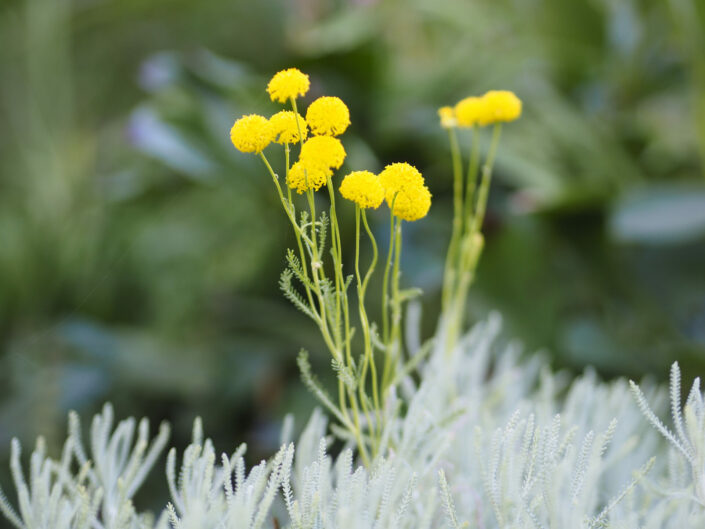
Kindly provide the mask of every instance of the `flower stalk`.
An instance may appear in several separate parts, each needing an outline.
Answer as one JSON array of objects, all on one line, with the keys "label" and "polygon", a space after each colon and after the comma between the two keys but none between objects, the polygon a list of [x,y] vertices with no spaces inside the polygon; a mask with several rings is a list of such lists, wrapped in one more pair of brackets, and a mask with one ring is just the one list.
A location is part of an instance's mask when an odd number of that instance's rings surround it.
[{"label": "flower stalk", "polygon": [[[297,98],[307,94],[310,84],[308,76],[293,68],[276,73],[267,86],[272,101],[291,104],[291,110],[281,110],[268,118],[253,114],[237,119],[230,132],[233,145],[241,151],[258,154],[264,162],[294,233],[297,249],[287,251],[287,266],[279,281],[285,297],[317,324],[337,378],[337,403],[314,379],[305,351],[298,357],[303,379],[343,427],[343,439],[354,440],[361,461],[369,468],[378,457],[386,421],[396,419],[402,408],[386,406],[397,384],[423,361],[424,351],[405,361],[401,330],[404,303],[410,298],[410,291],[401,289],[402,221],[412,222],[427,216],[432,197],[419,170],[406,163],[392,163],[378,174],[367,171],[353,171],[343,178],[336,193],[335,173],[345,162],[346,152],[339,138],[350,125],[350,114],[344,102],[337,97],[323,96],[309,104],[304,118],[298,111]],[[447,107],[441,114],[442,125],[448,129],[453,167],[453,228],[445,266],[442,319],[448,326],[449,346],[456,342],[462,325],[465,302],[483,246],[482,227],[501,127],[497,124],[477,189],[476,179],[479,160],[479,126],[508,120],[507,116],[516,110],[515,102],[504,93],[489,93],[481,98],[467,98],[454,110]],[[389,245],[382,273],[381,337],[367,310],[366,292],[377,267],[380,251],[365,210],[379,208],[384,201],[389,209]],[[355,231],[354,274],[347,277],[338,212],[337,193],[354,204]],[[456,126],[466,126],[472,113],[472,142],[467,175],[463,175],[463,162]],[[271,143],[283,145],[286,196],[278,176],[264,152]],[[361,265],[361,238],[368,238],[373,253],[363,276]],[[329,207],[318,214],[316,191],[325,186]],[[355,282],[357,310],[351,311],[350,283]],[[298,159],[291,161],[292,148],[299,143]],[[293,191],[302,196],[300,210]],[[356,335],[353,324],[362,331]]]}]

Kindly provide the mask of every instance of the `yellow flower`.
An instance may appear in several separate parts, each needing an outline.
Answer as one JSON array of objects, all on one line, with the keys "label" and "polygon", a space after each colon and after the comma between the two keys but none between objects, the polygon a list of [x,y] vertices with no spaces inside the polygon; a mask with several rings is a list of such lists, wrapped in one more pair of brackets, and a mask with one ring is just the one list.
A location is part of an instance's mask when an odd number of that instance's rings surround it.
[{"label": "yellow flower", "polygon": [[394,163],[386,166],[379,176],[381,184],[385,190],[387,201],[390,205],[394,194],[408,188],[417,188],[424,185],[424,179],[420,172],[413,166],[407,163]]},{"label": "yellow flower", "polygon": [[379,176],[380,181],[385,191],[385,198],[389,207],[393,207],[393,214],[403,220],[412,221],[420,219],[427,214],[431,203],[431,195],[424,183],[423,177],[417,169],[408,163],[396,163],[386,166]]},{"label": "yellow flower", "polygon": [[328,178],[331,174],[331,170],[318,164],[313,164],[300,160],[293,164],[288,173],[287,178],[287,184],[290,188],[295,190],[300,194],[310,189],[317,190],[326,183]]},{"label": "yellow flower", "polygon": [[395,198],[391,201],[387,200],[388,205],[391,207],[393,202],[393,214],[403,220],[410,221],[414,221],[422,218],[426,216],[430,208],[431,202],[431,194],[426,186],[408,188],[397,193]]},{"label": "yellow flower", "polygon": [[315,136],[310,138],[303,144],[300,155],[300,159],[310,165],[316,165],[328,168],[332,168],[336,169],[340,168],[346,156],[345,150],[341,142],[336,138],[328,136]]},{"label": "yellow flower", "polygon": [[271,100],[284,103],[291,99],[295,99],[296,97],[305,95],[308,91],[310,84],[309,77],[296,68],[290,68],[279,72],[274,75],[267,86],[267,90],[270,95]]},{"label": "yellow flower", "polygon": [[483,98],[471,96],[463,99],[455,105],[455,113],[459,127],[470,127],[480,122],[481,116],[484,115],[486,105]]},{"label": "yellow flower", "polygon": [[371,172],[367,171],[355,171],[345,176],[339,188],[341,195],[345,198],[354,202],[361,208],[378,208],[384,199],[385,193],[378,176]]},{"label": "yellow flower", "polygon": [[507,122],[515,120],[520,117],[522,110],[522,102],[512,91],[489,91],[482,97],[483,105],[483,109],[477,123],[484,125],[500,122]]},{"label": "yellow flower", "polygon": [[350,116],[348,108],[342,100],[336,97],[323,96],[317,99],[309,105],[306,115],[306,119],[310,127],[313,134],[318,135],[338,136],[344,132],[350,124]]},{"label": "yellow flower", "polygon": [[230,133],[232,143],[238,150],[248,153],[261,153],[271,142],[274,138],[273,128],[268,120],[262,116],[253,114],[244,116],[236,121],[232,127]]},{"label": "yellow flower", "polygon": [[307,136],[307,124],[302,116],[291,111],[281,111],[270,117],[270,123],[273,129],[274,141],[281,144],[289,144],[301,142],[299,132],[305,141]]},{"label": "yellow flower", "polygon": [[444,106],[439,109],[438,113],[440,120],[441,127],[446,129],[454,127],[457,125],[457,119],[456,121],[455,111],[452,107],[448,106]]}]

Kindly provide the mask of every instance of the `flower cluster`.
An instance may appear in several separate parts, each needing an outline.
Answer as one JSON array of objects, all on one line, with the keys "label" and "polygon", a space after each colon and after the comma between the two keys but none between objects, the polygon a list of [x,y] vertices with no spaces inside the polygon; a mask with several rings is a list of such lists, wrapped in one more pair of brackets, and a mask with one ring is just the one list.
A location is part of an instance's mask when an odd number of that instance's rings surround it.
[{"label": "flower cluster", "polygon": [[457,126],[462,127],[484,126],[497,123],[514,121],[520,117],[522,110],[522,102],[513,92],[502,90],[492,90],[481,96],[470,96],[463,99],[456,104],[454,108],[446,106],[439,109],[440,124],[444,128],[449,128]]},{"label": "flower cluster", "polygon": [[[353,171],[343,178],[338,189],[341,196],[355,204],[355,247],[354,276],[343,274],[343,247],[337,211],[334,172],[342,167],[347,157],[345,147],[339,138],[351,125],[349,109],[339,97],[319,96],[300,115],[296,99],[307,94],[310,84],[308,76],[294,67],[274,74],[267,87],[272,102],[289,103],[292,108],[278,111],[269,118],[259,115],[246,115],[235,121],[231,131],[232,144],[241,152],[259,154],[272,178],[282,205],[293,228],[298,252],[291,249],[287,255],[287,266],[280,279],[280,286],[286,298],[315,322],[332,357],[334,368],[347,381],[339,387],[337,405],[328,399],[321,399],[356,441],[362,459],[367,465],[380,449],[385,418],[383,412],[402,363],[402,307],[410,294],[400,288],[400,263],[403,221],[416,221],[426,216],[431,206],[431,195],[420,172],[407,162],[387,165],[379,175],[367,170]],[[374,232],[369,225],[365,210],[378,208],[385,200],[389,208],[390,237],[381,288],[382,322],[378,325],[370,321],[365,304],[366,289],[377,265],[379,254]],[[348,288],[354,277],[357,292],[357,312],[361,329],[362,355],[353,354],[353,328]],[[286,192],[281,188],[280,177],[263,151],[272,143],[283,145]],[[330,209],[325,213],[320,211],[313,193],[324,187],[329,191]],[[320,395],[304,355],[298,360],[305,382]],[[366,267],[360,264],[362,238],[369,239],[373,257]],[[453,108],[448,107],[441,112],[446,127],[455,127],[457,123]],[[384,357],[379,378],[374,354],[378,349]],[[292,192],[307,195],[302,212]],[[291,158],[292,150],[298,146],[298,158]],[[358,389],[347,383],[354,378]]]}]

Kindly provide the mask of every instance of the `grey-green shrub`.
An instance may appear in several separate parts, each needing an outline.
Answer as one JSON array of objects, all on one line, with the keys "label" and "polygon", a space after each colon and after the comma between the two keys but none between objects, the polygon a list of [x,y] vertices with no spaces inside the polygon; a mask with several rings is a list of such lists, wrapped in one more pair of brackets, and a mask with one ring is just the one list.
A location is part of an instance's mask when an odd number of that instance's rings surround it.
[{"label": "grey-green shrub", "polygon": [[[24,478],[18,441],[13,442],[11,466],[20,508],[14,509],[2,494],[0,508],[14,526],[25,529],[234,529],[278,526],[299,529],[408,529],[462,527],[491,529],[638,528],[696,528],[705,526],[705,509],[702,504],[703,457],[705,442],[705,410],[697,379],[682,411],[680,405],[680,373],[675,365],[672,371],[671,410],[674,416],[675,434],[659,421],[646,399],[660,412],[667,402],[665,391],[648,387],[645,394],[632,382],[636,403],[625,380],[603,383],[591,371],[574,381],[543,366],[539,356],[520,361],[515,345],[501,345],[499,317],[493,316],[475,326],[452,352],[438,346],[421,365],[418,385],[411,377],[401,383],[400,394],[388,399],[391,407],[404,403],[408,410],[404,417],[389,423],[382,437],[384,455],[367,468],[358,465],[350,448],[331,456],[325,416],[315,411],[294,447],[286,427],[281,451],[246,472],[243,456],[245,445],[219,457],[212,442],[204,438],[200,421],[195,420],[192,444],[185,450],[178,469],[175,449],[167,457],[166,472],[171,501],[158,517],[136,511],[131,499],[166,443],[166,426],[150,445],[146,421],[141,421],[135,443],[136,422],[129,418],[112,429],[112,409],[108,406],[92,421],[90,458],[83,447],[78,418],[71,414],[68,440],[59,461],[47,457],[41,439],[30,459],[29,482]],[[671,442],[665,443],[657,429]]]}]

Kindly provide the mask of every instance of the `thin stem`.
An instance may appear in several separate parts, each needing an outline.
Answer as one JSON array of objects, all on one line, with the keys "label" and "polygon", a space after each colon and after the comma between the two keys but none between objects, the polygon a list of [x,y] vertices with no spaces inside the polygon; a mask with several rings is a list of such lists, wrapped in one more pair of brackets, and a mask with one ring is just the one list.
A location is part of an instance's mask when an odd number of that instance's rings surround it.
[{"label": "thin stem", "polygon": [[296,100],[295,98],[291,98],[290,100],[294,114],[295,114],[294,118],[296,123],[301,147],[303,148],[303,144],[304,142],[303,137],[301,132],[300,123],[298,119],[299,113],[298,115]]},{"label": "thin stem", "polygon": [[[364,208],[361,212],[362,219],[365,230],[371,242],[373,250],[373,255],[371,263],[363,281],[360,294],[360,305],[364,311],[365,306],[364,300],[368,283],[375,269],[378,259],[378,249],[376,241],[370,228],[367,220]],[[374,355],[374,348],[371,343],[370,339],[369,349],[370,355],[369,364],[371,377],[373,397],[373,402],[377,415],[378,422],[380,421],[379,429],[380,433],[382,429],[381,420],[381,410],[377,377],[377,370]],[[368,340],[370,337],[369,322],[368,324]]]},{"label": "thin stem", "polygon": [[492,173],[493,166],[501,134],[501,123],[496,123],[494,127],[492,139],[486,160],[482,170],[482,179],[479,191],[475,215],[473,221],[472,232],[477,233],[481,231],[483,221],[485,215]]},{"label": "thin stem", "polygon": [[364,347],[364,354],[358,382],[358,386],[359,396],[363,410],[367,418],[371,433],[373,453],[376,451],[374,440],[376,439],[375,428],[376,424],[372,421],[367,404],[366,391],[366,377],[371,355],[371,341],[369,333],[369,324],[364,304],[363,282],[361,278],[359,262],[360,246],[360,208],[356,203],[355,208],[355,225],[356,229],[355,238],[355,273],[357,284],[359,315],[363,331]]},{"label": "thin stem", "polygon": [[394,252],[394,258],[391,289],[392,293],[391,306],[391,318],[392,316],[391,329],[388,341],[385,342],[387,352],[385,359],[382,381],[383,401],[386,401],[386,393],[394,374],[401,352],[401,346],[399,333],[401,321],[401,302],[399,293],[401,243],[402,231],[401,230],[402,220],[393,216],[394,232],[393,242]]},{"label": "thin stem", "polygon": [[365,293],[369,281],[373,273],[377,263],[378,259],[378,247],[376,241],[367,221],[365,209],[361,210],[361,215],[364,227],[372,245],[373,251],[373,255],[371,263],[363,281],[363,294]]},{"label": "thin stem", "polygon": [[[324,302],[320,293],[320,280],[318,277],[318,272],[324,275],[321,262],[319,258],[315,235],[316,227],[315,204],[313,196],[313,192],[309,189],[307,193],[309,205],[311,211],[312,247],[313,257],[312,268],[315,284],[317,288],[322,309],[322,314],[325,314]],[[356,400],[352,394],[350,396],[355,424],[355,429],[353,433],[357,441],[363,463],[368,467],[370,463],[367,448],[361,436],[360,426]],[[303,148],[303,138],[298,117],[298,112],[295,98],[290,98],[292,108],[295,114],[295,119],[299,135],[301,148]],[[343,412],[347,418],[347,409],[344,402],[344,392],[342,386],[339,386],[340,399]],[[331,231],[337,230],[337,219],[333,220],[335,211],[333,198],[331,213]],[[348,354],[348,360],[350,363],[351,357],[349,350],[349,325],[346,326],[346,339]],[[337,242],[331,243],[337,245],[336,254],[340,256],[340,247],[339,236]],[[336,283],[338,282],[340,272],[336,272]],[[308,178],[307,173],[305,170],[306,184],[308,188]],[[339,292],[339,286],[336,285],[336,296]],[[336,326],[339,321],[339,316],[337,316]],[[343,382],[339,378],[339,384]],[[333,228],[334,221],[336,224]],[[325,317],[321,318],[325,321]]]},{"label": "thin stem", "polygon": [[[313,299],[309,285],[306,283],[309,281],[306,255],[303,247],[299,230],[295,229],[294,231],[301,262],[301,267],[305,280],[304,286],[309,305],[314,313],[319,314],[314,304]],[[286,170],[285,177],[285,184],[288,180],[288,175],[290,167],[290,147],[288,143],[285,146],[285,166]],[[292,198],[291,188],[287,185],[287,191],[288,203],[291,210],[291,215],[295,220],[296,216],[296,212]]]},{"label": "thin stem", "polygon": [[[394,354],[394,362],[393,366],[396,370],[396,365],[401,355],[401,343],[400,339],[401,317],[401,301],[399,293],[400,275],[400,262],[402,246],[402,219],[397,217],[396,227],[394,265],[392,277],[392,329],[390,339],[391,343],[395,344],[393,348]],[[393,371],[390,375],[392,377]]]},{"label": "thin stem", "polygon": [[260,155],[272,177],[278,193],[280,200],[291,223],[295,230],[299,235],[307,244],[311,244],[311,241],[305,233],[303,232],[293,216],[293,214],[284,196],[276,174],[273,170],[271,166],[263,152],[261,152]]},{"label": "thin stem", "polygon": [[388,309],[388,285],[394,247],[394,228],[395,218],[393,213],[394,209],[394,203],[396,199],[396,194],[390,208],[390,228],[389,247],[383,276],[382,297],[382,309],[383,331],[383,343],[388,344],[389,334]]},{"label": "thin stem", "polygon": [[472,139],[466,184],[465,208],[464,215],[465,222],[464,229],[468,229],[473,210],[474,193],[477,186],[477,177],[479,162],[479,129],[477,125],[474,125],[472,131]]},{"label": "thin stem", "polygon": [[494,162],[501,134],[501,123],[496,123],[494,128],[491,142],[487,157],[482,169],[482,176],[471,224],[468,220],[461,248],[461,253],[458,289],[452,312],[453,320],[449,329],[446,348],[448,352],[453,348],[458,338],[464,317],[468,289],[474,280],[478,262],[484,246],[484,239],[481,233],[482,226],[486,210]]},{"label": "thin stem", "polygon": [[457,265],[459,240],[462,233],[462,162],[457,137],[456,129],[452,127],[448,129],[450,144],[453,169],[453,194],[454,212],[453,217],[452,232],[445,263],[442,297],[442,305],[444,313],[447,308],[454,288]]}]

